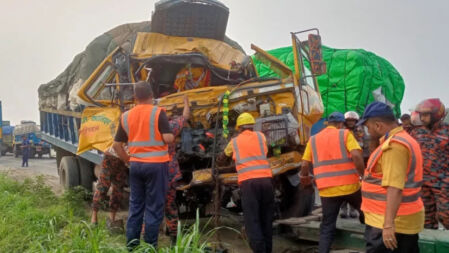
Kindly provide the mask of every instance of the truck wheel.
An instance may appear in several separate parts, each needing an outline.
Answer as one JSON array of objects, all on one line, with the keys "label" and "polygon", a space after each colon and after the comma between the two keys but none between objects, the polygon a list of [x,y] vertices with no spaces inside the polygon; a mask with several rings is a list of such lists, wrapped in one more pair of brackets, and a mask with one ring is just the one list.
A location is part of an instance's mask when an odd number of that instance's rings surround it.
[{"label": "truck wheel", "polygon": [[79,166],[80,174],[80,185],[90,192],[94,191],[93,190],[94,172],[94,164],[87,160],[83,158],[79,157],[77,157]]},{"label": "truck wheel", "polygon": [[7,151],[2,151],[1,154],[3,156],[5,156],[6,152]]},{"label": "truck wheel", "polygon": [[61,185],[63,185],[65,189],[73,188],[74,187],[80,185],[80,172],[78,164],[76,157],[70,156],[64,156],[61,160],[59,169],[60,173],[60,181]]},{"label": "truck wheel", "polygon": [[17,150],[14,150],[14,155],[16,159],[19,155]]}]

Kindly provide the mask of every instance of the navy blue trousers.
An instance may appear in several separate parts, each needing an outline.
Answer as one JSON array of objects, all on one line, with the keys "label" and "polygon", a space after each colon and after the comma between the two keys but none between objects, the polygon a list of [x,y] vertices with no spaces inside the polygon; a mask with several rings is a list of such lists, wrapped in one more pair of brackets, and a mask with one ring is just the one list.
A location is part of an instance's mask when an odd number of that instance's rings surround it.
[{"label": "navy blue trousers", "polygon": [[321,197],[322,208],[323,212],[323,218],[320,225],[320,234],[319,249],[319,253],[326,253],[330,252],[331,246],[335,236],[336,228],[336,224],[341,204],[344,202],[347,202],[359,212],[359,219],[362,224],[364,224],[364,216],[362,211],[360,210],[362,198],[361,197],[361,192],[359,189],[357,192],[347,195],[338,196],[334,197]]},{"label": "navy blue trousers", "polygon": [[28,167],[29,151],[25,150],[23,150],[22,153],[22,167]]},{"label": "navy blue trousers", "polygon": [[164,214],[165,198],[168,187],[168,163],[152,163],[130,162],[129,181],[131,191],[129,201],[129,213],[126,232],[128,248],[132,249],[139,245],[142,228],[143,218],[145,218],[145,228],[144,241],[147,243],[157,247],[159,227],[163,219]]}]

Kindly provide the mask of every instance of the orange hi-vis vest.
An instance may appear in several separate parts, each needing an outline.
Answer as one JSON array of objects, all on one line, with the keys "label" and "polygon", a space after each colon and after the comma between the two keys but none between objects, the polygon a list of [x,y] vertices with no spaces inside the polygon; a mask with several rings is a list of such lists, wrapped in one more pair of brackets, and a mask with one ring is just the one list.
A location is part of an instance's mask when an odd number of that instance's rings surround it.
[{"label": "orange hi-vis vest", "polygon": [[267,150],[266,144],[265,140],[260,132],[246,130],[240,134],[236,137],[232,139],[233,159],[235,160],[238,177],[238,182],[239,184],[244,181],[250,179],[272,177],[272,172],[268,161],[266,156]]},{"label": "orange hi-vis vest", "polygon": [[324,129],[319,133],[311,137],[311,142],[313,169],[314,178],[318,189],[322,189],[337,186],[354,184],[359,182],[359,175],[357,172],[356,167],[346,147],[346,142],[349,132],[348,130],[332,128],[329,127]]},{"label": "orange hi-vis vest", "polygon": [[168,145],[163,142],[162,135],[159,131],[158,126],[159,115],[162,109],[152,105],[138,105],[133,108],[122,115],[122,125],[128,136],[128,146],[131,158],[130,161],[151,163],[160,163],[169,162]]},{"label": "orange hi-vis vest", "polygon": [[[422,179],[423,175],[423,170],[422,166],[423,162],[421,150],[419,145],[407,132],[403,130],[398,133],[390,137],[389,141],[399,143],[405,146],[409,151],[410,157],[408,165],[405,185],[402,194],[402,201],[396,214],[400,216],[413,214],[419,212],[423,209],[423,203],[420,196],[421,192]],[[384,215],[386,208],[386,201],[387,191],[386,187],[382,187],[382,174],[374,172],[374,170],[383,152],[382,143],[371,155],[369,159],[367,168],[364,174],[364,178],[362,182],[362,204],[361,209],[364,211]]]}]

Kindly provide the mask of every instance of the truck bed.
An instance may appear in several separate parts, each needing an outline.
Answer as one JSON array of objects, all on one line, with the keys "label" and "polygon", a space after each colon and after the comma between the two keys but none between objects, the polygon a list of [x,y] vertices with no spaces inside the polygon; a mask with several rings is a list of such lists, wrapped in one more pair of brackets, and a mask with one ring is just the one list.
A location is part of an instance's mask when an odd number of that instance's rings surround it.
[{"label": "truck bed", "polygon": [[[56,147],[62,149],[75,155],[77,153],[78,145],[78,130],[81,124],[81,113],[77,112],[47,109],[40,109],[40,114],[42,138],[44,140]],[[80,154],[79,156],[98,165],[102,163],[102,154],[94,150]]]}]

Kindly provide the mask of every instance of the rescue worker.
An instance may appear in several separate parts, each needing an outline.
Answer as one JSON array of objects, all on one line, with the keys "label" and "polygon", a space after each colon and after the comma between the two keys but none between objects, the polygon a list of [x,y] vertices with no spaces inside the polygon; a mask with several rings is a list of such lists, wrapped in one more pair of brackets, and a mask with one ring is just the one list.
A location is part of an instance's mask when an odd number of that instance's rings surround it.
[{"label": "rescue worker", "polygon": [[[359,116],[357,112],[353,111],[349,111],[344,114],[345,120],[345,128],[351,131],[354,136],[362,149],[364,148],[363,144],[363,129],[361,129],[356,125],[359,119]],[[347,218],[348,216],[348,208],[349,210],[349,217],[353,218],[357,218],[357,212],[347,201],[343,202],[340,211],[340,217],[343,218]]]},{"label": "rescue worker", "polygon": [[128,169],[124,162],[120,159],[112,147],[110,147],[105,151],[99,178],[93,198],[92,205],[92,211],[91,224],[98,224],[98,212],[100,209],[102,204],[105,200],[111,185],[112,187],[112,192],[109,201],[109,217],[107,220],[107,227],[110,229],[123,229],[123,220],[116,220],[116,214],[120,206],[121,201],[123,197],[123,190],[126,184],[127,180]]},{"label": "rescue worker", "polygon": [[423,126],[412,131],[411,135],[417,140],[421,147],[423,154],[424,163],[423,170],[424,175],[423,178],[422,196],[425,207],[425,228],[432,229],[438,229],[438,220],[443,224],[446,229],[449,229],[449,124],[442,122],[446,114],[444,105],[438,98],[433,99],[427,99],[418,104],[416,110],[419,114],[421,122]]},{"label": "rescue worker", "polygon": [[402,126],[404,129],[405,130],[409,133],[410,133],[413,128],[413,126],[411,122],[411,118],[410,114],[404,114],[402,115],[401,115],[400,119]]},{"label": "rescue worker", "polygon": [[25,135],[24,137],[23,135],[22,140],[21,148],[22,152],[22,167],[28,167],[28,162],[30,150],[30,142]]},{"label": "rescue worker", "polygon": [[255,120],[251,114],[247,113],[241,113],[237,119],[236,126],[239,132],[238,136],[232,139],[228,144],[224,151],[225,155],[234,159],[238,176],[238,181],[241,193],[244,222],[246,231],[252,251],[256,253],[272,253],[272,225],[274,209],[274,190],[272,180],[272,172],[266,155],[268,151],[264,134],[253,130]]},{"label": "rescue worker", "polygon": [[311,183],[311,179],[309,175],[313,164],[313,175],[321,200],[323,212],[323,219],[320,226],[320,230],[319,253],[325,253],[329,252],[335,235],[336,223],[340,208],[343,202],[347,202],[359,211],[360,215],[359,219],[363,224],[363,215],[360,209],[361,204],[360,177],[364,169],[364,163],[361,149],[352,133],[348,130],[343,129],[345,120],[344,115],[339,112],[333,112],[328,119],[328,126],[320,132],[310,138],[303,155],[303,161],[300,174],[301,184],[305,186]]},{"label": "rescue worker", "polygon": [[[167,232],[171,239],[173,245],[176,241],[177,234],[178,216],[178,208],[176,202],[176,185],[177,181],[181,179],[182,175],[181,175],[178,161],[176,155],[176,148],[175,141],[168,146],[170,159],[168,169],[169,167],[169,185],[166,199],[165,212],[165,217]],[[184,107],[182,115],[174,117],[169,120],[169,124],[175,137],[179,135],[184,125],[190,117],[190,108],[189,101],[187,95],[184,98]]]},{"label": "rescue worker", "polygon": [[379,139],[380,144],[371,155],[362,182],[362,210],[365,216],[366,229],[365,233],[366,245],[366,253],[391,252],[405,252],[410,253],[419,252],[418,243],[418,233],[423,229],[424,221],[424,207],[420,196],[422,180],[422,157],[419,145],[398,123],[391,108],[384,103],[374,102],[367,106],[362,119],[359,124],[363,124],[367,127],[371,137]]},{"label": "rescue worker", "polygon": [[[133,108],[122,115],[113,146],[120,158],[124,161],[130,161],[129,181],[130,187],[129,213],[128,217],[126,234],[128,249],[132,250],[139,244],[143,218],[145,218],[145,226],[144,241],[156,247],[158,238],[159,227],[163,219],[164,213],[165,198],[168,186],[168,164],[169,160],[168,149],[168,145],[174,141],[174,136],[169,126],[167,116],[162,108],[153,105],[153,95],[151,87],[149,83],[141,81],[134,85],[134,96],[136,99],[137,105]],[[123,145],[127,143],[130,155],[125,150]]]}]

